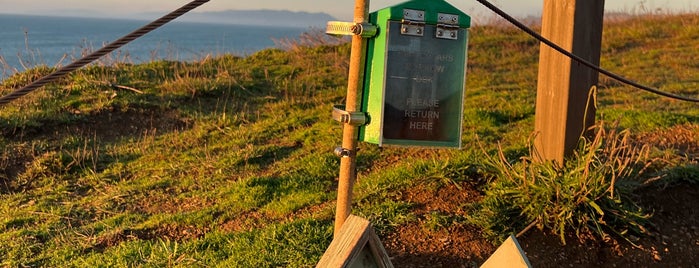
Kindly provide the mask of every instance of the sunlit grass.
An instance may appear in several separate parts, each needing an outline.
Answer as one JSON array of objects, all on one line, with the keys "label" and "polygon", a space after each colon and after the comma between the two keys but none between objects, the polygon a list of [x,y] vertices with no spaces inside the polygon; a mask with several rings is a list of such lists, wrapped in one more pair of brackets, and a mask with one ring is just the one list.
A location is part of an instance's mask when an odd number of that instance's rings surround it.
[{"label": "sunlit grass", "polygon": [[[331,240],[339,159],[331,151],[340,144],[342,127],[329,116],[333,105],[344,102],[349,44],[322,43],[315,35],[308,35],[310,42],[281,40],[282,49],[269,49],[244,57],[223,55],[194,62],[155,61],[147,63],[88,67],[0,109],[0,266],[156,266],[201,267],[218,265],[237,267],[278,266],[305,267],[314,265]],[[464,149],[380,148],[372,144],[360,144],[354,213],[370,220],[381,236],[389,233],[399,226],[417,221],[413,204],[402,200],[399,193],[409,188],[472,185],[486,193],[484,203],[462,204],[466,207],[488,206],[489,202],[529,201],[527,193],[508,199],[495,193],[512,185],[502,182],[511,170],[528,170],[526,164],[508,164],[527,156],[534,121],[538,43],[509,27],[481,26],[471,29],[463,130]],[[602,66],[681,95],[697,95],[694,51],[676,47],[697,47],[697,15],[629,19],[606,26]],[[694,105],[646,94],[603,78],[598,100],[600,120],[620,123],[604,130],[634,136],[680,125],[696,126],[699,113]],[[546,213],[518,215],[522,207],[491,215],[506,221],[480,227],[482,232],[500,236],[521,228],[507,217],[521,217],[557,234],[580,230],[601,217],[597,207],[609,218],[617,200],[626,198],[624,192],[612,191],[608,175],[620,171],[616,165],[589,176],[547,165],[553,176],[540,175],[552,190],[581,185],[598,190],[583,204],[591,214],[574,213],[562,223],[551,221],[547,198],[526,204],[540,206]],[[696,184],[696,156],[673,148],[653,148],[649,155],[663,159],[648,168],[655,182]],[[3,95],[51,71],[42,67],[11,76],[0,87]],[[440,230],[455,222],[474,224],[463,217],[434,212],[424,215],[426,231]],[[606,217],[599,234],[623,233],[627,225],[615,225]],[[583,159],[607,147],[595,142],[579,148]],[[502,164],[499,173],[486,167],[488,157]],[[572,170],[595,161],[570,162]],[[671,40],[659,45],[658,36]],[[500,186],[485,183],[500,181]]]}]

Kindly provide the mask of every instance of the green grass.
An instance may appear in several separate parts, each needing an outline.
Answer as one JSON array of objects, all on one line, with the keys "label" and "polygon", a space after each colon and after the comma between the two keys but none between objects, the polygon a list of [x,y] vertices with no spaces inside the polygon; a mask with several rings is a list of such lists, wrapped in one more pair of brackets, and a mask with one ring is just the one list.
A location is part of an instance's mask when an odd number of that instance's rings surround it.
[{"label": "green grass", "polygon": [[[331,242],[339,160],[331,151],[341,142],[341,126],[330,118],[332,105],[344,102],[349,44],[304,46],[308,41],[288,41],[286,50],[268,49],[246,57],[227,55],[190,63],[164,61],[136,64],[92,65],[0,109],[0,266],[197,267],[211,266],[242,267],[312,267]],[[630,207],[624,191],[610,199],[586,199],[586,216],[571,206],[572,223],[549,222],[551,211],[521,213],[527,208],[509,206],[505,201],[530,198],[520,191],[518,199],[497,194],[513,186],[501,172],[528,168],[508,164],[529,156],[529,143],[534,123],[538,43],[510,27],[480,26],[471,29],[462,150],[441,150],[418,148],[380,148],[371,144],[361,144],[358,159],[359,178],[354,193],[354,213],[370,220],[380,235],[390,234],[396,227],[418,221],[413,204],[400,199],[400,192],[411,187],[475,186],[485,193],[483,201],[462,206],[483,209],[476,219],[434,211],[424,217],[426,231],[436,231],[457,222],[477,227],[497,238],[526,227],[512,223],[522,216],[524,225],[535,222],[548,231],[569,234],[583,229],[599,217],[597,207],[609,217],[619,200]],[[646,16],[605,25],[602,66],[680,95],[698,96],[697,55],[690,48],[698,46],[699,16]],[[697,127],[699,112],[695,105],[654,96],[602,78],[598,100],[600,120],[620,123],[609,131],[628,129],[632,138],[683,125]],[[697,185],[697,154],[687,154],[676,148],[655,148],[648,144],[652,163],[645,174],[663,184]],[[599,169],[596,176],[583,176],[572,171],[590,162],[571,161],[571,170],[547,168],[562,177],[539,175],[548,178],[562,178],[560,189],[590,178],[590,186],[609,190],[609,176],[619,169],[615,166]],[[50,68],[38,67],[8,78],[0,86],[3,95],[49,72]],[[598,234],[624,233],[630,225],[615,225],[607,217]],[[648,178],[632,172],[624,177],[636,182]],[[494,169],[487,159],[497,159],[505,168]],[[542,191],[539,205],[550,201]],[[548,209],[569,208],[561,202]],[[609,195],[603,191],[592,194],[595,198]],[[136,88],[140,93],[111,85]],[[494,218],[508,221],[490,224]]]}]

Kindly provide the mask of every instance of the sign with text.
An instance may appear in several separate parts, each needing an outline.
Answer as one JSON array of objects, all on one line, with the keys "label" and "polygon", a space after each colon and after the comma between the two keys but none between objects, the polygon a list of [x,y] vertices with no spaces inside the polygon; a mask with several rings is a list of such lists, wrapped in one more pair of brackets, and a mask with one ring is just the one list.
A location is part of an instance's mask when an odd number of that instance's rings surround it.
[{"label": "sign with text", "polygon": [[[369,123],[360,130],[360,140],[381,145],[391,145],[460,148],[467,47],[467,29],[458,24],[459,19],[468,20],[466,15],[445,7],[428,7],[415,5],[397,7],[394,11],[387,11],[384,18],[392,15],[403,16],[398,20],[390,20],[382,21],[381,10],[372,14],[371,18],[376,19],[380,34],[374,41],[369,43],[363,107],[369,118]],[[430,23],[430,16],[434,17],[435,24]],[[422,4],[433,1],[421,1]]]},{"label": "sign with text", "polygon": [[[414,141],[430,141],[450,143],[459,148],[461,136],[462,102],[464,86],[464,53],[453,53],[460,50],[458,42],[451,40],[441,40],[430,38],[426,42],[419,38],[400,35],[400,22],[390,22],[388,31],[389,35],[384,94],[383,131],[383,139],[393,143],[399,140]],[[435,27],[425,27],[425,35],[431,34]]]}]

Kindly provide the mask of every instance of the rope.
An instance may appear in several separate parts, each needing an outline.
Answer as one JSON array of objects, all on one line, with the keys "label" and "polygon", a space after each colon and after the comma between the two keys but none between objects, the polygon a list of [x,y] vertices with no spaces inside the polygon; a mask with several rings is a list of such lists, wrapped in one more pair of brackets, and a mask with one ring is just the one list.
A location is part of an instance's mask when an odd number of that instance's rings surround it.
[{"label": "rope", "polygon": [[210,0],[196,0],[144,26],[121,38],[86,56],[66,66],[61,68],[54,72],[41,78],[26,86],[0,98],[0,106],[7,104],[47,84],[55,81],[71,72],[76,70],[104,56],[162,26],[209,1]]},{"label": "rope", "polygon": [[674,99],[691,102],[699,102],[699,99],[677,95],[649,87],[630,80],[619,75],[604,69],[566,50],[532,30],[505,12],[495,6],[486,0],[476,0],[485,6],[495,13],[514,25],[521,30],[527,33],[541,42],[554,49],[566,56],[584,65],[623,83],[636,88],[655,94]]}]

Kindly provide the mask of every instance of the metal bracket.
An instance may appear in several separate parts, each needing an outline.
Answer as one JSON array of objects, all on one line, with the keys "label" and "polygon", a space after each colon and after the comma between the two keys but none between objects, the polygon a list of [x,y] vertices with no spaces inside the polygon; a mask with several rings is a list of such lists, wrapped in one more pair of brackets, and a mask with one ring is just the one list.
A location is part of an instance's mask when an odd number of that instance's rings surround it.
[{"label": "metal bracket", "polygon": [[341,21],[328,21],[326,29],[326,34],[339,36],[344,35],[358,35],[364,38],[370,38],[374,37],[377,33],[377,26],[367,23],[339,22]]},{"label": "metal bracket", "polygon": [[459,22],[459,16],[452,14],[438,13],[438,22],[436,32],[436,38],[454,40],[458,40]]},{"label": "metal bracket", "polygon": [[401,23],[401,34],[405,35],[416,36],[424,36],[425,18],[425,11],[421,10],[408,9],[404,9],[403,12],[404,17]]},{"label": "metal bracket", "polygon": [[359,126],[364,125],[368,122],[367,117],[364,112],[349,112],[344,110],[346,106],[342,105],[334,105],[332,115],[333,119],[339,122],[355,126]]},{"label": "metal bracket", "polygon": [[335,147],[334,154],[337,156],[342,158],[347,157],[352,157],[356,156],[356,151],[353,151],[345,148],[339,147],[337,147],[336,149]]}]

